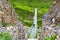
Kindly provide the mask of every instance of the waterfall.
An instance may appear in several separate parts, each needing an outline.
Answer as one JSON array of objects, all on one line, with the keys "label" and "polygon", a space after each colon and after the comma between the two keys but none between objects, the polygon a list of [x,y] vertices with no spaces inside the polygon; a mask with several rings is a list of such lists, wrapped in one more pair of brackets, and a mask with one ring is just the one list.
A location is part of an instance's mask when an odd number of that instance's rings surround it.
[{"label": "waterfall", "polygon": [[37,28],[37,8],[35,8],[34,13],[35,13],[33,18],[34,20],[33,24],[31,28],[30,34],[30,38],[34,38],[36,36]]}]

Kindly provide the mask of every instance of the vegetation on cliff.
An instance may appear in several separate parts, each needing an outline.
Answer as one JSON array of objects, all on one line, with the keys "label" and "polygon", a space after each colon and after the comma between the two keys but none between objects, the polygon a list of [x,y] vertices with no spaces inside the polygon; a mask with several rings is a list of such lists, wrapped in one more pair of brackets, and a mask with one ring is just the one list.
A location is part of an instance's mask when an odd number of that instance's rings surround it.
[{"label": "vegetation on cliff", "polygon": [[18,17],[24,24],[25,25],[29,27],[31,27],[31,26],[33,22],[34,10],[34,8],[38,8],[38,29],[40,27],[42,22],[41,23],[41,19],[42,15],[46,13],[49,9],[53,1],[54,0],[8,0],[13,6],[14,7],[16,12],[18,15]]}]

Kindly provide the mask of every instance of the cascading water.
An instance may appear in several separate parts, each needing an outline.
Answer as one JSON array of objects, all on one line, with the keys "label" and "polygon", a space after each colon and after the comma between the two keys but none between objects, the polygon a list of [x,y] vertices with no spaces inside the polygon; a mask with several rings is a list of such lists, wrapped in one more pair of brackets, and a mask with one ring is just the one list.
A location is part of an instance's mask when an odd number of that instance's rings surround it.
[{"label": "cascading water", "polygon": [[35,8],[35,12],[33,20],[34,18],[34,20],[33,24],[29,32],[30,34],[30,38],[35,38],[37,30],[37,8]]}]

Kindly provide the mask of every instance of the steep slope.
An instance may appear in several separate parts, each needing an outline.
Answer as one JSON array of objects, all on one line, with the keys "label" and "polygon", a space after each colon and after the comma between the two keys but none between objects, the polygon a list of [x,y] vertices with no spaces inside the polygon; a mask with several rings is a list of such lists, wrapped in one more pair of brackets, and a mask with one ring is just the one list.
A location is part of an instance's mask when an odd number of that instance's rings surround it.
[{"label": "steep slope", "polygon": [[34,8],[37,7],[38,9],[38,27],[42,26],[41,25],[41,18],[44,13],[48,11],[50,6],[53,1],[51,0],[8,0],[14,7],[17,14],[18,14],[19,18],[24,24],[25,25],[29,26],[30,27],[32,25],[33,21]]},{"label": "steep slope", "polygon": [[[3,32],[9,31],[10,35],[12,36],[12,40],[27,40],[25,37],[25,36],[27,32],[26,27],[21,23],[23,22],[19,21],[17,16],[14,10],[14,9],[7,0],[0,0],[0,33],[5,33]],[[5,37],[4,35],[4,39],[6,40]],[[9,39],[7,38],[6,36],[7,40]],[[1,34],[0,36],[1,37]],[[2,40],[3,39],[1,39],[1,40]]]}]

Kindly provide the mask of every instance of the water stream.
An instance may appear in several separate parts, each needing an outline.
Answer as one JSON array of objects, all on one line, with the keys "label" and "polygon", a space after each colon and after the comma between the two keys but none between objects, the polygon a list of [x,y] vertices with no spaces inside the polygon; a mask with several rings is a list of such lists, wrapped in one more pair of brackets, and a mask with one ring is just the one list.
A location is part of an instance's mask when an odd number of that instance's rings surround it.
[{"label": "water stream", "polygon": [[35,12],[34,17],[33,16],[34,21],[30,30],[29,29],[30,37],[31,38],[35,38],[37,30],[37,8],[35,8]]}]

